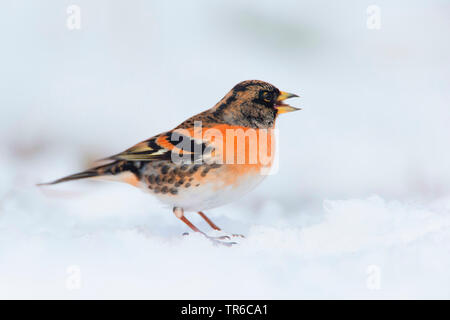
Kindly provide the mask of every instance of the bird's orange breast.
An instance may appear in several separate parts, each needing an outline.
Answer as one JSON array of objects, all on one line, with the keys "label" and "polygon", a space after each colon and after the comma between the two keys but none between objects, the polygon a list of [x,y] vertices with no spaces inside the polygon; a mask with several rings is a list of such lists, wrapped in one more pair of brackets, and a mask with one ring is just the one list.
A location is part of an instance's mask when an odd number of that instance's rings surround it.
[{"label": "bird's orange breast", "polygon": [[273,162],[275,150],[275,136],[274,129],[261,129],[221,124],[206,128],[196,128],[188,129],[189,135],[193,138],[206,143],[214,148],[211,154],[211,159],[205,154],[206,161],[213,159],[216,163],[222,164],[221,168],[206,177],[197,177],[205,181],[207,180],[219,180],[225,185],[236,185],[240,183],[242,179],[246,179],[246,176],[265,174],[263,170],[270,168]]},{"label": "bird's orange breast", "polygon": [[[238,126],[234,126],[223,124],[205,128],[201,127],[186,129],[189,134],[189,136],[200,143],[205,143],[213,149],[211,154],[218,163],[248,166],[270,166],[273,160],[275,149],[275,136],[273,128],[266,129],[250,128]],[[165,147],[171,147],[162,141],[158,143],[163,143]]]},{"label": "bird's orange breast", "polygon": [[[275,150],[275,134],[273,128],[267,129],[252,128],[222,124],[205,127],[196,126],[191,128],[173,131],[184,139],[179,140],[172,134],[163,134],[156,139],[156,143],[163,148],[172,152],[172,165],[183,167],[183,161],[195,159],[191,166],[197,163],[198,169],[190,174],[188,185],[209,184],[219,188],[229,186],[237,186],[244,180],[248,179],[252,180],[254,175],[266,175],[273,162]],[[183,157],[177,158],[178,154]],[[135,181],[129,181],[131,184]]]}]

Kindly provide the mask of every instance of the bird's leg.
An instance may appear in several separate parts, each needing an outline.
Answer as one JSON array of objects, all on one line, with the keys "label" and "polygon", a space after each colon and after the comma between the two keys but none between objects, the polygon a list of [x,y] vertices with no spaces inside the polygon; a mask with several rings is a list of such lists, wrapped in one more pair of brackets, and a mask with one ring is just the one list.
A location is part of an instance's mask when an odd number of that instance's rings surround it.
[{"label": "bird's leg", "polygon": [[179,219],[191,228],[194,232],[198,232],[200,233],[207,238],[216,243],[218,243],[226,245],[231,245],[236,243],[234,242],[228,242],[218,241],[220,240],[229,239],[229,237],[228,236],[214,237],[209,236],[194,225],[184,216],[184,211],[183,209],[178,207],[174,207],[173,211],[176,217]]},{"label": "bird's leg", "polygon": [[[198,214],[210,225],[212,229],[219,231],[221,231],[221,228],[220,228],[209,219],[203,212],[199,211]],[[240,234],[232,234],[233,237],[240,237],[244,238],[246,237]]]},{"label": "bird's leg", "polygon": [[221,231],[221,229],[208,218],[203,212],[199,211],[198,213],[214,230]]}]

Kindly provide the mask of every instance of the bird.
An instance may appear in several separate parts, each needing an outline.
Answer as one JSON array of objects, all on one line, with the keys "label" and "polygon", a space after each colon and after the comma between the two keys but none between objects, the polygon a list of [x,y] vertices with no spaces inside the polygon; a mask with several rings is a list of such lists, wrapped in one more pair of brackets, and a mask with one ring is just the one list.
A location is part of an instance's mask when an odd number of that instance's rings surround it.
[{"label": "bird", "polygon": [[[239,198],[257,186],[267,175],[268,170],[272,167],[275,153],[275,124],[279,115],[302,109],[285,104],[284,100],[299,96],[280,90],[270,83],[259,80],[246,80],[237,84],[217,103],[211,108],[189,118],[173,129],[156,135],[133,146],[118,154],[102,159],[105,163],[81,172],[39,185],[51,185],[74,180],[94,178],[124,182],[141,189],[155,196],[164,204],[170,207],[177,218],[186,224],[193,232],[200,233],[212,241],[224,243],[228,245],[237,243],[228,241],[230,236],[210,236],[198,228],[186,217],[185,212],[196,212],[213,230],[222,231],[203,211],[224,205]],[[233,237],[244,236],[232,234]]]}]

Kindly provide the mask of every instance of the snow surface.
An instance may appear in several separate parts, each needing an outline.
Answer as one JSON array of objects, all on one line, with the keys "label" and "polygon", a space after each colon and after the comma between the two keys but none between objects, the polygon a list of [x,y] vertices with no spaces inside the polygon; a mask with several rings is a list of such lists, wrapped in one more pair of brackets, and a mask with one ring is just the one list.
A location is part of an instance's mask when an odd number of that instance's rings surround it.
[{"label": "snow surface", "polygon": [[[271,3],[263,0],[258,7],[235,0],[216,4],[206,0],[193,3],[141,2],[137,5],[108,1],[80,2],[83,16],[81,31],[68,31],[65,27],[65,4],[57,5],[52,1],[2,1],[0,12],[2,46],[0,88],[0,298],[221,298],[225,299],[264,298],[450,298],[450,139],[449,84],[450,46],[446,32],[450,27],[449,4],[444,1],[377,1],[382,10],[382,30],[372,31],[366,29],[366,4],[354,0],[339,5],[329,1]],[[300,94],[302,98],[291,103],[304,109],[280,118],[279,170],[254,191],[235,203],[206,212],[223,230],[248,236],[233,247],[216,246],[197,234],[181,235],[188,229],[152,197],[127,185],[102,182],[76,182],[39,189],[35,184],[87,168],[93,160],[119,152],[137,142],[177,125],[182,120],[212,105],[239,81],[253,78],[267,80],[282,89]],[[209,227],[194,213],[188,217],[204,231]]]},{"label": "snow surface", "polygon": [[[43,191],[31,186],[13,189],[3,195],[0,229],[0,278],[2,298],[280,298],[435,298],[449,297],[450,261],[448,252],[450,237],[450,198],[421,203],[389,201],[375,195],[364,199],[326,200],[321,210],[301,210],[289,214],[274,200],[265,201],[257,215],[237,204],[215,210],[216,222],[227,230],[246,234],[247,238],[231,248],[214,245],[199,235],[181,236],[186,229],[169,210],[159,209],[156,201],[130,187],[100,183],[80,184],[65,187],[57,191]],[[69,283],[73,266],[80,271],[80,287],[73,289]],[[379,275],[378,285],[372,286],[371,281],[374,265]],[[192,219],[206,230],[206,226],[196,216]]]}]

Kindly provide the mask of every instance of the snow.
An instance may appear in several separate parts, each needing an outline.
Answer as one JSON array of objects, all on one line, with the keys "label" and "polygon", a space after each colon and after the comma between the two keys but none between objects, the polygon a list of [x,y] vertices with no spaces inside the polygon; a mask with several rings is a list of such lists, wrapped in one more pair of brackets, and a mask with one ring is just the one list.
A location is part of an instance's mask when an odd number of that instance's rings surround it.
[{"label": "snow", "polygon": [[[0,19],[5,25],[0,31],[3,41],[0,114],[0,298],[143,298],[228,299],[365,298],[450,298],[450,181],[449,72],[450,46],[444,34],[449,27],[448,4],[441,1],[377,2],[382,10],[382,30],[366,30],[366,6],[355,0],[324,10],[331,2],[269,4],[263,1],[258,8],[233,1],[217,5],[207,1],[177,5],[177,11],[164,2],[142,3],[137,7],[112,2],[80,3],[83,15],[81,31],[65,30],[65,7],[46,0],[36,4],[14,1],[3,1]],[[82,170],[95,160],[123,150],[133,144],[172,127],[193,114],[213,105],[238,81],[254,78],[269,81],[282,89],[302,96],[291,104],[304,110],[279,118],[279,170],[240,201],[206,212],[223,230],[247,235],[232,247],[218,246],[197,234],[181,235],[189,229],[153,197],[124,184],[90,181],[37,188],[35,184]],[[189,219],[202,230],[210,230],[198,215],[190,212]],[[267,39],[280,34],[289,35],[272,42]],[[261,29],[260,18],[269,26]]]},{"label": "snow", "polygon": [[[360,199],[325,201],[322,210],[311,212],[299,211],[291,218],[283,218],[283,209],[275,202],[267,203],[261,217],[252,222],[251,215],[237,205],[227,208],[218,209],[216,220],[228,230],[248,235],[232,248],[214,245],[199,235],[181,236],[185,229],[169,210],[160,209],[148,196],[125,186],[109,186],[102,183],[80,184],[74,192],[51,194],[31,187],[15,192],[3,204],[0,226],[1,263],[0,268],[1,298],[223,298],[262,298],[440,298],[448,296],[450,258],[448,252],[450,217],[450,198],[424,203],[403,203],[399,201],[387,201],[377,196]],[[73,274],[66,269],[76,267],[80,273],[80,285],[74,289],[67,283]],[[371,265],[381,272],[379,282],[375,289],[369,286]],[[321,216],[316,224],[294,217],[301,215]],[[206,230],[205,224],[195,217],[191,218]]]}]

